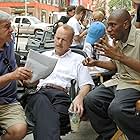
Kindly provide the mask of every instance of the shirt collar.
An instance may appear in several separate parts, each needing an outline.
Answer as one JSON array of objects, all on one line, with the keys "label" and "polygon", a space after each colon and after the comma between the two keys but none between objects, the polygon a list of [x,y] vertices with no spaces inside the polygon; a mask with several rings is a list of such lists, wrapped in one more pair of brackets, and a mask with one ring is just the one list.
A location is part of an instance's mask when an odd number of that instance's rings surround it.
[{"label": "shirt collar", "polygon": [[129,39],[125,42],[128,44],[132,46],[135,46],[135,44],[134,40],[136,40],[136,33],[137,31],[135,26],[133,25],[132,24],[128,38]]},{"label": "shirt collar", "polygon": [[51,56],[61,57],[61,58],[65,56],[70,54],[71,53],[71,49],[70,49],[64,54],[60,56],[56,55],[55,50],[56,49],[52,50]]},{"label": "shirt collar", "polygon": [[9,43],[6,42],[4,45],[3,49],[0,49],[0,52],[4,52],[4,51],[8,46],[9,48]]},{"label": "shirt collar", "polygon": [[136,33],[137,31],[135,26],[133,24],[131,27],[127,41],[124,43],[121,42],[123,41],[118,41],[118,43],[122,45],[121,51],[123,49],[128,45],[133,46],[131,47],[135,47],[135,43],[134,40],[136,40]]}]

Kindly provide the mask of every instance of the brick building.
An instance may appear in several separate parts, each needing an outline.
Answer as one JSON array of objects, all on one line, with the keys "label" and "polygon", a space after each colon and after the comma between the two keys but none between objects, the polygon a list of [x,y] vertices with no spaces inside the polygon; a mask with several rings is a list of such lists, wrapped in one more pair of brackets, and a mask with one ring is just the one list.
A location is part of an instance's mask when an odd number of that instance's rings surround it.
[{"label": "brick building", "polygon": [[5,11],[14,16],[17,15],[31,15],[35,16],[41,20],[42,21],[51,23],[52,21],[53,12],[56,11],[64,11],[65,7],[69,4],[68,1],[69,0],[0,0],[0,10],[1,10]]}]

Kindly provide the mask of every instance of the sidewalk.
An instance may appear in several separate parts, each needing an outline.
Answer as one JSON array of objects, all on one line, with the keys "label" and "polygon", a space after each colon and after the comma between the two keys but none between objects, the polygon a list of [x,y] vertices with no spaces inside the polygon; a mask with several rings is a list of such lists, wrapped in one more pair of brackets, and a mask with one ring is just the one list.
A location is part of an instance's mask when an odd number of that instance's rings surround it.
[{"label": "sidewalk", "polygon": [[[96,132],[92,129],[89,121],[82,121],[80,125],[80,128],[78,132],[74,133],[70,133],[65,136],[62,137],[62,140],[95,140],[97,136]],[[23,140],[33,140],[33,137],[31,133],[30,135],[26,136]]]},{"label": "sidewalk", "polygon": [[80,125],[80,127],[79,132],[73,133],[71,133],[63,137],[62,136],[62,140],[95,140],[97,136],[96,132],[93,130],[91,126],[89,121],[82,121]]}]

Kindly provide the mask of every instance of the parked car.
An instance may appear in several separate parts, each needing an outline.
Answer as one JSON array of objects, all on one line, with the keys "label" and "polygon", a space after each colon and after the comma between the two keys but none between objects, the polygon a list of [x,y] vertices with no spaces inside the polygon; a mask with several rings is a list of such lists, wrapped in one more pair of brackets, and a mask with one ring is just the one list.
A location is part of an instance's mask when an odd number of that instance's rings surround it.
[{"label": "parked car", "polygon": [[17,16],[13,18],[12,23],[13,24],[11,24],[13,28],[16,33],[19,31],[20,34],[34,34],[39,31],[47,31],[52,30],[53,26],[53,24],[49,24],[49,23],[42,22],[37,18],[33,16]]}]

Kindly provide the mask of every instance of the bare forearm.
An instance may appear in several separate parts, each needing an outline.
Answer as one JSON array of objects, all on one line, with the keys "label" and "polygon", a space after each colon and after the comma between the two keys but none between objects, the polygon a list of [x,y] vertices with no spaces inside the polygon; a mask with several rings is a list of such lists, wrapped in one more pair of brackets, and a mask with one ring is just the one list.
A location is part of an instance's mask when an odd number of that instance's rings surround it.
[{"label": "bare forearm", "polygon": [[83,97],[83,98],[87,95],[91,88],[91,85],[87,85],[83,86],[80,90],[78,94],[78,96]]},{"label": "bare forearm", "polygon": [[83,35],[84,37],[87,33],[87,30],[84,30],[79,36],[79,38],[83,38]]},{"label": "bare forearm", "polygon": [[78,35],[74,36],[74,40],[78,42],[79,41],[80,42],[87,33],[86,29],[85,31],[84,31]]},{"label": "bare forearm", "polygon": [[10,73],[9,73],[7,74],[6,74],[2,76],[0,76],[0,88],[4,87],[5,86],[10,82],[12,81],[12,78]]},{"label": "bare forearm", "polygon": [[97,60],[95,63],[96,66],[106,69],[111,70],[116,70],[116,66],[113,62],[109,61],[103,61]]}]

